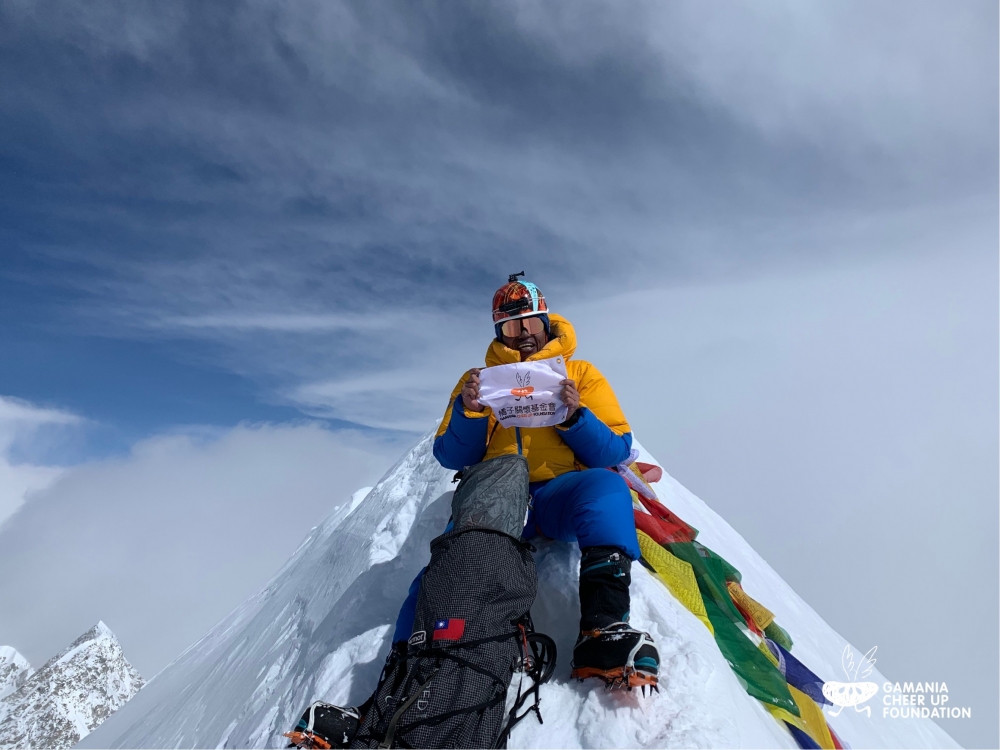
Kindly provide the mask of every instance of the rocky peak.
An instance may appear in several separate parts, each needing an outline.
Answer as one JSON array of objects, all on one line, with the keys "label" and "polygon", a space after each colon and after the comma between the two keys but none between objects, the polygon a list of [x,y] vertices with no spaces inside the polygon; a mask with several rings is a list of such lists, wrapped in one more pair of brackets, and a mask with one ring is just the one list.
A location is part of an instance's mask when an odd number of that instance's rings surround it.
[{"label": "rocky peak", "polygon": [[24,682],[34,673],[27,660],[15,649],[9,646],[0,646],[0,700],[19,689]]},{"label": "rocky peak", "polygon": [[68,748],[88,734],[138,692],[145,681],[125,658],[120,645],[112,632],[103,622],[99,622],[33,674],[22,672],[22,684],[0,701],[0,749],[29,747]]}]

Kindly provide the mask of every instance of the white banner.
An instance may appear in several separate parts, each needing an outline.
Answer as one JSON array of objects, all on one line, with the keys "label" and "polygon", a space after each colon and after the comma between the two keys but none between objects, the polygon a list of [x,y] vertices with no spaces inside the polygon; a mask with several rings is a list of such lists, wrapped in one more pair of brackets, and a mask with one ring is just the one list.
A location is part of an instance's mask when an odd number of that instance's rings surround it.
[{"label": "white banner", "polygon": [[496,419],[505,427],[537,427],[554,426],[566,420],[568,410],[561,398],[563,387],[559,382],[567,377],[565,363],[562,357],[483,368],[480,374],[480,403],[490,406]]}]

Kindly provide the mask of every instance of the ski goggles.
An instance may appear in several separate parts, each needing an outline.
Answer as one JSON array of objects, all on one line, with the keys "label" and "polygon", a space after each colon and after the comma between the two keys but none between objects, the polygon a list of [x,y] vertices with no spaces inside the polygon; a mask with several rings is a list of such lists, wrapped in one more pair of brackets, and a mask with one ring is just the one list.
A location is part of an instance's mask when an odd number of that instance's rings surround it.
[{"label": "ski goggles", "polygon": [[530,316],[506,321],[501,324],[500,328],[502,335],[511,338],[516,338],[520,336],[522,330],[526,331],[529,335],[536,335],[545,331],[545,322],[541,316]]}]

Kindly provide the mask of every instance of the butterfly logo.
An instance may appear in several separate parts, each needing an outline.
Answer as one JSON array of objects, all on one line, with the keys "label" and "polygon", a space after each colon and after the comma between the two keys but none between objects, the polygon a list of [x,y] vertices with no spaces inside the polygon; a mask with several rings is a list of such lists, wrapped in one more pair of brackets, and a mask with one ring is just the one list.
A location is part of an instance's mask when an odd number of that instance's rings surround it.
[{"label": "butterfly logo", "polygon": [[859,678],[867,677],[871,673],[876,662],[874,656],[878,646],[873,647],[855,664],[853,651],[848,643],[845,647],[842,657],[842,667],[847,677],[851,682],[827,681],[822,688],[823,695],[839,708],[830,716],[837,716],[842,712],[843,708],[853,706],[856,712],[865,713],[871,718],[871,706],[866,706],[862,709],[861,704],[872,698],[878,691],[878,683],[870,682],[858,682]]}]

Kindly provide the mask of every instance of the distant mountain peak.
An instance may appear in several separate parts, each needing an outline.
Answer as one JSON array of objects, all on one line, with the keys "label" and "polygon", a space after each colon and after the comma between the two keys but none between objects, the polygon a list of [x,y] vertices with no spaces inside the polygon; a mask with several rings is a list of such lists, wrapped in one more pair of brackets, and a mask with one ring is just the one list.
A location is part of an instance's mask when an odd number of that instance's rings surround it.
[{"label": "distant mountain peak", "polygon": [[[0,646],[0,701],[20,688],[23,684],[34,672],[29,663],[17,650],[10,646]],[[4,709],[0,708],[0,721],[2,721]]]},{"label": "distant mountain peak", "polygon": [[0,701],[0,749],[26,747],[69,748],[92,731],[140,690],[145,681],[126,659],[115,635],[105,623],[99,622],[33,674],[28,663],[13,648],[3,647],[21,660],[11,657],[4,661],[7,650],[0,650],[0,684],[3,684],[4,664],[23,664],[18,685]]}]

